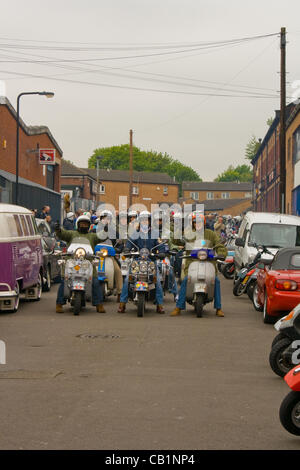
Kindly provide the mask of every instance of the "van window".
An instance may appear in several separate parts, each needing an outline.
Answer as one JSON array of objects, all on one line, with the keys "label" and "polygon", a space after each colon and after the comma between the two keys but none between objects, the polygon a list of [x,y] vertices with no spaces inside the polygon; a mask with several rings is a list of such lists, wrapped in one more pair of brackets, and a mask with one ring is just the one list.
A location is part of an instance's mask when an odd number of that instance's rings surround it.
[{"label": "van window", "polygon": [[254,243],[260,245],[264,245],[269,247],[280,248],[300,246],[300,226],[280,224],[260,223],[256,223],[252,225],[248,243],[250,245]]},{"label": "van window", "polygon": [[18,229],[18,227],[15,220],[13,216],[13,214],[2,213],[1,215],[0,213],[0,238],[14,238],[19,236]]},{"label": "van window", "polygon": [[26,215],[27,224],[29,229],[29,233],[31,236],[35,235],[35,233],[34,228],[32,223],[32,219],[30,215]]},{"label": "van window", "polygon": [[13,215],[17,230],[17,235],[15,236],[23,236],[22,228],[21,225],[19,217],[17,214],[15,214]]},{"label": "van window", "polygon": [[20,215],[21,224],[22,226],[23,232],[25,236],[29,236],[29,232],[26,222],[25,217],[24,215]]}]

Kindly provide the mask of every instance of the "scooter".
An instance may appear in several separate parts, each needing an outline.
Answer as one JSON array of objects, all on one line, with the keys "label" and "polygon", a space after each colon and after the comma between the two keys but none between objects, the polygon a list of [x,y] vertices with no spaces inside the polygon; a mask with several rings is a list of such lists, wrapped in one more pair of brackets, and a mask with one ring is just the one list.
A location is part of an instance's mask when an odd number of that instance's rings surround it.
[{"label": "scooter", "polygon": [[103,300],[108,296],[113,295],[115,286],[114,271],[114,267],[112,258],[116,256],[116,250],[113,246],[105,244],[97,244],[95,248],[95,255],[97,255],[99,259],[98,269],[97,270],[98,274],[98,278],[100,286],[102,292]]},{"label": "scooter", "polygon": [[[233,291],[234,296],[240,296],[247,291],[250,283],[253,279],[252,275],[256,274],[256,265],[261,258],[263,254],[268,254],[274,257],[274,254],[272,253],[264,246],[252,245],[257,248],[258,251],[253,260],[244,267],[238,272],[234,280]],[[251,296],[253,295],[254,285],[253,287]]]},{"label": "scooter", "polygon": [[[79,315],[81,308],[85,306],[87,301],[90,302],[92,297],[92,289],[93,265],[98,265],[99,261],[94,255],[93,250],[88,240],[81,237],[74,238],[66,253],[61,253],[61,259],[58,259],[58,265],[60,265],[62,269],[62,275],[64,278],[64,298],[71,303],[74,315]],[[62,259],[67,256],[69,259]]]},{"label": "scooter", "polygon": [[284,399],[281,404],[279,411],[279,415],[280,421],[283,427],[290,433],[294,435],[300,436],[300,366],[296,366],[285,375],[284,379],[287,384],[292,390]]},{"label": "scooter", "polygon": [[234,258],[234,254],[235,254],[234,250],[229,250],[227,256],[224,261],[218,260],[217,264],[219,272],[221,272],[226,279],[233,279],[235,270]]},{"label": "scooter", "polygon": [[193,249],[190,254],[182,257],[183,259],[192,258],[193,262],[188,266],[188,280],[186,294],[186,300],[189,304],[193,305],[197,316],[199,318],[203,316],[203,309],[205,304],[212,302],[214,298],[215,280],[216,274],[214,265],[211,261],[216,260],[224,260],[224,258],[215,254],[214,249],[200,248],[198,249]]},{"label": "scooter", "polygon": [[169,284],[170,264],[170,260],[167,255],[169,253],[169,249],[168,244],[164,241],[160,246],[164,248],[165,253],[165,257],[163,259],[162,257],[157,259],[157,264],[158,272],[163,290],[164,294],[168,291]]},{"label": "scooter", "polygon": [[300,304],[298,304],[290,313],[276,322],[274,327],[278,332],[272,343],[269,358],[269,362],[272,369],[278,376],[283,377],[296,365],[300,363],[296,358],[295,353],[300,345]]},{"label": "scooter", "polygon": [[139,249],[136,245],[129,253],[124,254],[132,259],[130,265],[129,272],[128,295],[129,299],[133,300],[137,307],[137,317],[144,317],[146,301],[155,301],[155,295],[157,272],[157,268],[154,261],[157,259],[162,259],[165,257],[165,253],[153,253],[162,245],[158,245],[150,251],[146,248]]}]

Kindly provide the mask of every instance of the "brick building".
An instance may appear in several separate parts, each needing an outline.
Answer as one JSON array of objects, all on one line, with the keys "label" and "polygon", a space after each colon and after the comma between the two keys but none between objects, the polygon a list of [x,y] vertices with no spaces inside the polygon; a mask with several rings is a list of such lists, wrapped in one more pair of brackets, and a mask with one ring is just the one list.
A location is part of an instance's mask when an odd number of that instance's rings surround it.
[{"label": "brick building", "polygon": [[[60,168],[62,156],[62,151],[47,126],[27,126],[20,118],[19,139],[19,204],[29,208],[34,208],[41,209],[43,205],[50,204],[53,218],[60,219],[60,206],[61,202],[60,187]],[[16,160],[16,138],[17,114],[14,108],[6,97],[0,97],[0,202],[4,202],[15,203]],[[47,148],[55,149],[56,154],[55,165],[41,165],[39,162],[38,149]]]},{"label": "brick building", "polygon": [[[260,212],[280,212],[280,127],[280,111],[275,111],[275,117],[264,138],[261,143],[256,155],[252,161],[253,169],[254,191],[254,210]],[[292,102],[286,108],[286,118],[287,122],[295,106]],[[289,211],[291,210],[289,205]]]},{"label": "brick building", "polygon": [[61,167],[61,191],[62,195],[67,193],[70,195],[71,203],[71,210],[75,211],[80,208],[84,210],[91,210],[96,209],[97,185],[96,181],[88,172],[88,171],[77,167],[70,162],[63,160]]},{"label": "brick building", "polygon": [[252,197],[252,183],[244,182],[237,183],[233,182],[183,182],[182,185],[183,198],[187,199],[191,199],[198,202],[206,200],[233,199],[241,199],[245,198],[248,199]]},{"label": "brick building", "polygon": [[[132,199],[132,204],[143,204],[149,210],[151,210],[151,204],[160,204],[165,203],[169,205],[178,202],[179,192],[179,184],[172,179],[168,174],[153,172],[141,172],[133,171]],[[99,200],[101,204],[112,204],[117,210],[119,207],[119,196],[126,196],[129,207],[129,184],[130,176],[129,171],[121,170],[113,170],[99,169],[100,191]],[[82,171],[87,172],[94,181],[97,181],[97,169],[87,169],[81,168]]]},{"label": "brick building", "polygon": [[294,107],[287,120],[286,125],[286,213],[300,216],[300,103]]}]

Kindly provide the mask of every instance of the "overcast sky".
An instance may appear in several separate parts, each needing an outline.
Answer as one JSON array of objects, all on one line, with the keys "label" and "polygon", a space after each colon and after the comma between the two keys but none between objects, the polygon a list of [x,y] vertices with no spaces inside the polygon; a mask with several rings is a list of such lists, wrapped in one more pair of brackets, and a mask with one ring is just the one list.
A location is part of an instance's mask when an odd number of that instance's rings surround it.
[{"label": "overcast sky", "polygon": [[16,1],[2,2],[2,17],[0,39],[0,79],[5,83],[6,95],[15,108],[18,93],[25,91],[53,91],[56,97],[48,100],[41,96],[21,97],[20,115],[27,125],[47,125],[63,151],[64,157],[79,166],[84,167],[95,148],[129,143],[129,129],[134,130],[134,144],[143,149],[164,152],[195,169],[205,182],[212,180],[229,166],[245,163],[245,147],[251,136],[264,137],[267,129],[266,121],[280,107],[279,92],[280,49],[278,35],[227,44],[232,40],[279,33],[282,26],[287,27],[287,94],[292,95],[291,83],[300,79],[300,4],[299,0],[253,0],[249,2],[238,0],[86,0]]}]

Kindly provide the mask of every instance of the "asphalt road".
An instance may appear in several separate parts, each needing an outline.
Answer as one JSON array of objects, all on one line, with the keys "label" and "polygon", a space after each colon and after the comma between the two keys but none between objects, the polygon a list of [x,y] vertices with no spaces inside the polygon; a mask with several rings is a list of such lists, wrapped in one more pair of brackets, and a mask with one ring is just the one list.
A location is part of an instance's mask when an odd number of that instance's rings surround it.
[{"label": "asphalt road", "polygon": [[135,305],[129,304],[126,314],[118,314],[115,297],[106,302],[107,314],[99,314],[90,306],[77,318],[67,306],[64,314],[55,314],[56,285],[37,302],[22,303],[17,314],[0,314],[0,339],[5,340],[7,351],[7,365],[0,365],[0,449],[155,449],[159,450],[180,449],[300,449],[300,439],[287,433],[280,424],[278,414],[280,403],[289,390],[284,381],[273,373],[268,364],[268,358],[271,342],[276,333],[273,326],[263,324],[261,314],[255,311],[246,296],[235,298],[232,294],[232,282],[222,278],[222,290],[224,318],[217,318],[211,305],[206,305],[203,319],[197,319],[191,306],[177,318],[168,316],[174,305],[170,295],[165,298],[166,315],[158,315],[151,304],[143,318],[137,318]]}]

